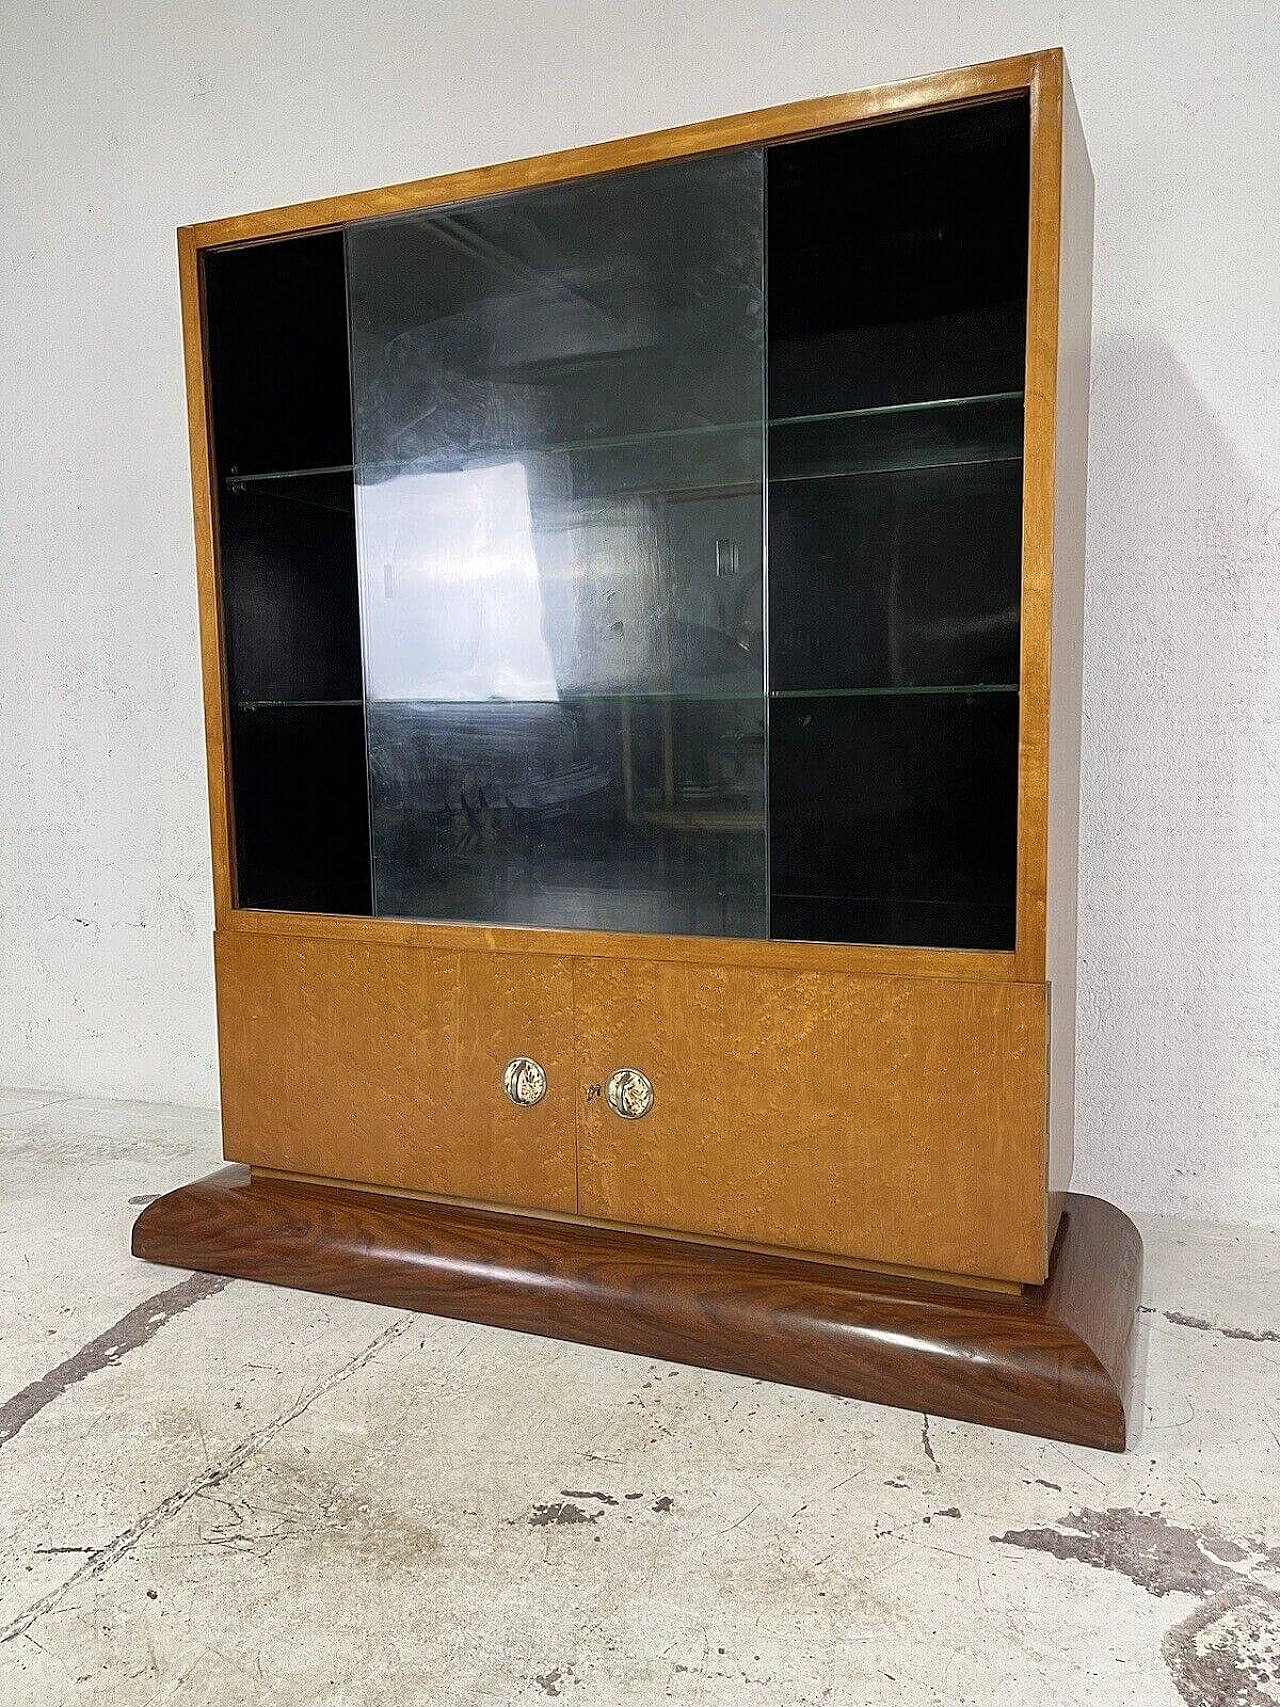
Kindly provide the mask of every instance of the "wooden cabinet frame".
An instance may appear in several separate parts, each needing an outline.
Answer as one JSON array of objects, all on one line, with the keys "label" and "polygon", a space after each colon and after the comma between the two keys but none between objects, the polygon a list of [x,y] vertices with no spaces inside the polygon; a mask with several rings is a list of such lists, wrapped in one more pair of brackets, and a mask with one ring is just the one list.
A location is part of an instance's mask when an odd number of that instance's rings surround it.
[{"label": "wooden cabinet frame", "polygon": [[[527,1012],[538,969],[567,986],[573,1026],[586,990],[607,988],[629,962],[637,979],[685,992],[697,967],[764,1005],[784,986],[816,990],[813,1006],[847,1016],[883,1009],[895,1039],[964,1035],[968,1014],[993,1051],[992,1105],[1005,1111],[974,1133],[966,1165],[979,1171],[1003,1156],[1017,1185],[1006,1228],[978,1247],[964,1230],[930,1245],[921,1228],[940,1214],[945,1191],[936,1179],[915,1226],[879,1201],[880,1242],[835,1254],[864,1259],[969,1285],[1027,1289],[1021,1316],[956,1305],[950,1357],[1019,1335],[1059,1346],[1061,1380],[1036,1377],[1021,1400],[952,1397],[932,1407],[1100,1444],[1121,1445],[1138,1267],[1136,1236],[1115,1210],[1099,1217],[1067,1194],[1072,1163],[1081,640],[1092,258],[1092,176],[1062,53],[1055,50],[375,190],[184,227],[178,235],[199,598],[225,1105],[242,1128],[271,1101],[272,1044],[264,1075],[251,1068],[253,1017],[296,959],[331,969],[367,950],[370,990],[385,976],[399,1005],[420,979],[415,961],[451,967],[450,978],[493,989],[524,979],[511,1011]],[[1015,939],[1011,952],[519,928],[260,910],[236,907],[226,674],[201,277],[201,253],[704,154],[812,136],[1026,92],[1030,108],[1030,188],[1025,358]],[[803,1358],[828,1354],[833,1322],[850,1327],[851,1293],[796,1275],[797,1263],[767,1271],[808,1325],[781,1358],[750,1349],[762,1310],[745,1253],[724,1253],[723,1283],[740,1288],[742,1351],[731,1356],[689,1325],[715,1270],[713,1243],[678,1261],[647,1234],[593,1234],[583,1218],[566,1230],[553,1258],[507,1214],[386,1211],[378,1225],[403,1240],[406,1267],[374,1276],[338,1227],[373,1226],[376,1210],[335,1186],[307,1223],[308,1264],[263,1252],[307,1219],[278,1173],[316,1176],[303,1194],[352,1177],[352,1146],[313,1145],[311,1167],[289,1160],[296,1123],[281,1089],[267,1152],[239,1140],[228,1148],[264,1171],[257,1194],[241,1181],[187,1188],[147,1210],[134,1234],[139,1254],[366,1297],[383,1296],[478,1319],[530,1325],[515,1304],[519,1250],[584,1275],[622,1249],[652,1248],[636,1272],[664,1274],[662,1302],[635,1300],[626,1334],[559,1304],[534,1320],[568,1336],[638,1349],[671,1346],[686,1358],[884,1398],[912,1373],[902,1361],[885,1387],[864,1363],[814,1378]],[[427,1246],[444,1253],[480,1237],[464,1213],[507,1224],[492,1281],[502,1305],[456,1304],[449,1279],[433,1279]],[[512,1183],[504,1208],[538,1208],[536,1169],[512,1167],[501,1122],[486,1117],[482,1140]],[[946,1309],[906,1280],[871,1297],[868,1322]],[[441,1132],[450,1178],[469,1182],[465,1135],[443,1132],[458,1101],[456,1086],[426,1123]],[[479,1027],[464,1048],[457,1014],[432,1019],[458,1060],[485,1061],[499,1045]],[[563,1127],[551,1137],[561,1159],[542,1211],[570,1220]],[[576,1209],[597,1110],[572,1115]],[[396,1152],[406,1113],[374,1089],[384,1156]],[[376,1190],[422,1196],[398,1162],[355,1179]],[[1043,1398],[1077,1381],[1076,1420],[1046,1422]],[[1118,1257],[1096,1296],[1084,1282],[1094,1239]],[[900,1105],[873,1132],[905,1132],[918,1107],[900,1086]],[[979,1067],[969,1059],[956,1106],[972,1111]],[[600,1203],[609,1202],[609,1159],[591,1154]],[[590,1074],[590,1039],[576,1038],[568,1053]],[[930,1133],[923,1128],[900,1143],[919,1162]],[[250,1250],[226,1216],[256,1226]],[[867,1152],[854,1145],[838,1164],[865,1166]],[[1000,1084],[1005,1037],[1014,1077]],[[898,1064],[904,1087],[911,1071],[909,1049]],[[684,1231],[714,1242],[713,1226]],[[383,1046],[369,1031],[372,1061]]]},{"label": "wooden cabinet frame", "polygon": [[[219,930],[331,936],[462,950],[700,961],[877,975],[1042,981],[1059,975],[1045,930],[1050,890],[1075,893],[1076,745],[1056,750],[1050,778],[1050,727],[1078,725],[1079,636],[1088,373],[1092,181],[1060,49],[856,92],[798,103],[396,186],[189,226],[178,232],[200,613],[216,924]],[[371,216],[412,213],[438,205],[722,150],[772,142],[1022,92],[1029,92],[1031,107],[1031,181],[1025,402],[1016,947],[1011,952],[712,939],[413,922],[239,909],[234,904],[234,838],[227,766],[227,702],[199,262],[203,249],[318,231]],[[1050,619],[1065,665],[1050,671]],[[1064,215],[1063,160],[1076,175]],[[1057,443],[1069,443],[1070,455],[1054,457]]]}]

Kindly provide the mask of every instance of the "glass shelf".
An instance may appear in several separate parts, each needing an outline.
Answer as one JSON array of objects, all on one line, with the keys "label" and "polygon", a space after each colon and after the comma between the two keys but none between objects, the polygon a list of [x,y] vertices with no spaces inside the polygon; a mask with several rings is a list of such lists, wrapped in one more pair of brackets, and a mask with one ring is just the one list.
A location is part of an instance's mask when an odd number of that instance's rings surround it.
[{"label": "glass shelf", "polygon": [[[383,700],[372,702],[384,707],[403,706],[440,709],[534,705],[570,707],[577,704],[642,703],[675,704],[747,704],[767,699],[795,701],[855,698],[882,698],[949,695],[1018,694],[1018,683],[971,683],[967,684],[923,684],[796,689],[715,692],[704,688],[602,692],[597,693],[567,691],[558,699],[493,697],[479,700],[443,699]],[[236,701],[235,710],[242,712],[307,709],[362,708],[366,701],[354,699],[264,699]]]},{"label": "glass shelf", "polygon": [[768,697],[772,700],[802,700],[852,698],[905,697],[928,695],[959,695],[966,696],[978,694],[1018,693],[1017,683],[978,683],[973,684],[900,685],[890,686],[861,686],[811,689],[772,689]]},{"label": "glass shelf", "polygon": [[716,691],[704,688],[663,690],[584,692],[566,690],[559,698],[494,696],[470,699],[455,697],[422,698],[334,699],[297,699],[279,698],[236,701],[236,710],[247,711],[372,706],[388,708],[403,707],[446,711],[521,706],[569,707],[582,704],[723,704],[763,702],[763,689]]},{"label": "glass shelf", "polygon": [[347,699],[272,699],[242,700],[236,702],[235,709],[241,712],[254,712],[280,710],[361,708],[365,702],[361,699],[351,698]]},{"label": "glass shelf", "polygon": [[[818,430],[842,426],[866,437],[872,425],[889,429],[880,436],[899,442],[908,423],[930,421],[940,423],[927,436],[927,448],[943,451],[950,444],[973,443],[985,436],[972,430],[974,425],[986,426],[988,438],[995,430],[1000,445],[1007,445],[1016,425],[1016,450],[996,449],[991,455],[965,458],[969,461],[1009,460],[1020,454],[1022,390],[860,407],[849,410],[776,418],[768,421],[773,462],[777,463],[775,436],[815,442]],[[755,432],[758,422],[703,423],[626,435],[604,435],[544,444],[477,445],[471,454],[485,458],[608,452]],[[316,476],[355,473],[353,463],[249,473],[230,472],[222,478],[229,488]],[[415,464],[372,461],[360,464],[363,473],[391,475],[413,470]],[[903,469],[952,465],[960,457],[938,458],[903,464]],[[771,481],[815,477],[826,469],[805,476],[786,472],[785,463],[780,471],[770,470]],[[896,472],[892,467],[858,468],[830,470],[830,472]],[[970,432],[958,430],[967,415]]]},{"label": "glass shelf", "polygon": [[347,463],[244,474],[232,471],[223,476],[224,484],[234,490],[243,486],[270,482],[327,475],[348,474],[354,472],[352,463]]},{"label": "glass shelf", "polygon": [[935,401],[929,404],[906,404],[796,417],[771,422],[769,434],[769,483],[771,488],[800,481],[855,475],[887,475],[1016,460],[1021,457],[1023,441],[1023,392],[1011,391]]}]

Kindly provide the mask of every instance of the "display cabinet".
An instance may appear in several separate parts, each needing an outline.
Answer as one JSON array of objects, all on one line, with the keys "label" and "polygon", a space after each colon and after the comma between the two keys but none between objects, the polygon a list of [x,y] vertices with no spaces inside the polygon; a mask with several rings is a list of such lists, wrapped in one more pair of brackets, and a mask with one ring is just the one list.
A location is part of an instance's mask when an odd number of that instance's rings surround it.
[{"label": "display cabinet", "polygon": [[1091,176],[1060,53],[1051,53],[182,231],[180,235],[206,691],[226,1172],[149,1207],[134,1234],[141,1254],[706,1362],[1113,1445],[1121,1442],[1139,1247],[1119,1212],[1071,1196],[1080,642],[1091,266]]}]

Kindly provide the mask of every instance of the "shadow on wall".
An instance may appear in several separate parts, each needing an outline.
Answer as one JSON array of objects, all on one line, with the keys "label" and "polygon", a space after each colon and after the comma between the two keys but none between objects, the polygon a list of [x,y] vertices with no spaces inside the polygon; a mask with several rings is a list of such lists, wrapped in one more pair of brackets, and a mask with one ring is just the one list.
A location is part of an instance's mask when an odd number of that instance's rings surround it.
[{"label": "shadow on wall", "polygon": [[1076,1184],[1131,1207],[1273,1224],[1280,1220],[1280,1150],[1276,1093],[1280,1020],[1280,501],[1252,479],[1174,353],[1158,340],[1102,340],[1094,343],[1084,683]]}]

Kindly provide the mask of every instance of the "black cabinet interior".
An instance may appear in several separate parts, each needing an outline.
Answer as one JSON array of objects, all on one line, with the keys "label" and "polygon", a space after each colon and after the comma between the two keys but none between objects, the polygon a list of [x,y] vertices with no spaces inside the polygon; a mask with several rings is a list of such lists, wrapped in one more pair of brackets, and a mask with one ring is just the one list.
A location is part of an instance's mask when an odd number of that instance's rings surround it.
[{"label": "black cabinet interior", "polygon": [[1001,949],[1014,947],[1023,407],[1030,143],[1028,101],[1020,98],[859,129],[768,150],[768,277],[770,733],[770,935],[789,938]]},{"label": "black cabinet interior", "polygon": [[246,907],[366,914],[372,912],[343,239],[338,232],[213,252],[203,259],[227,688],[238,904]]}]

